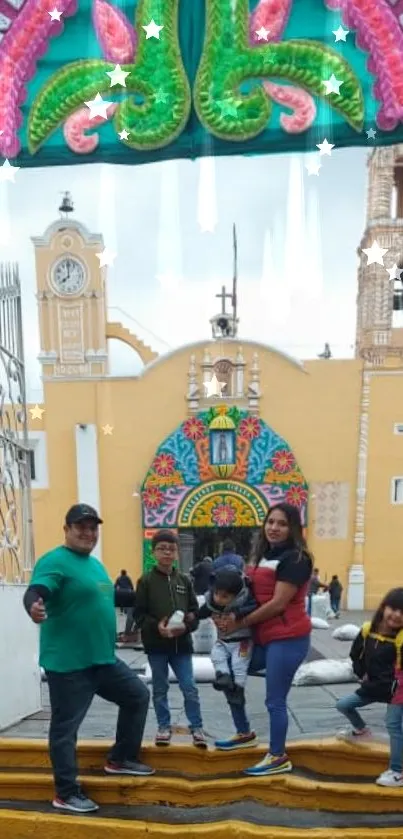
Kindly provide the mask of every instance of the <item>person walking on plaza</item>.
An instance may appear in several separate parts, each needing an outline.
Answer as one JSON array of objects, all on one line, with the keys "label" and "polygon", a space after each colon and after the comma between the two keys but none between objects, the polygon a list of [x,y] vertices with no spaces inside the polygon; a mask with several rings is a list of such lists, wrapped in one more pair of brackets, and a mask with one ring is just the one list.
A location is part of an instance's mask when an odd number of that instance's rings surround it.
[{"label": "person walking on plaza", "polygon": [[270,719],[269,751],[259,763],[245,770],[246,774],[253,776],[270,775],[292,771],[292,764],[286,753],[286,738],[288,726],[287,698],[295,673],[307,655],[310,643],[311,621],[305,607],[305,602],[312,571],[313,562],[303,535],[299,509],[286,503],[280,503],[269,509],[263,524],[252,564],[247,569],[253,595],[259,607],[240,621],[223,618],[219,628],[229,633],[236,627],[253,627],[255,645],[249,672],[266,671],[266,705]]},{"label": "person walking on plaza", "polygon": [[242,557],[236,553],[236,547],[233,541],[229,538],[224,540],[222,548],[222,554],[217,557],[213,562],[212,571],[213,574],[225,566],[232,565],[240,571],[243,571],[244,567],[244,561]]},{"label": "person walking on plaza", "polygon": [[190,570],[190,575],[195,593],[197,596],[201,596],[205,595],[209,588],[213,562],[212,557],[206,556],[200,561],[195,563],[195,564]]},{"label": "person walking on plaza", "polygon": [[141,630],[143,646],[148,658],[152,675],[153,700],[158,726],[155,742],[157,746],[166,746],[170,744],[172,733],[168,697],[170,666],[177,679],[179,687],[184,697],[185,710],[195,746],[206,749],[207,744],[203,729],[199,697],[193,674],[192,657],[193,648],[191,634],[198,626],[198,604],[190,579],[176,568],[179,556],[179,542],[177,536],[169,530],[160,530],[152,538],[152,549],[157,564],[138,581],[136,593],[136,622]]},{"label": "person walking on plaza", "polygon": [[307,609],[310,616],[312,613],[312,598],[319,593],[320,589],[326,590],[326,585],[321,583],[320,579],[319,570],[318,568],[314,568],[309,584],[308,591],[308,605]]},{"label": "person walking on plaza", "polygon": [[75,504],[66,514],[64,527],[65,543],[42,556],[35,564],[30,583],[24,597],[25,608],[34,622],[40,625],[40,664],[46,672],[51,708],[49,747],[55,780],[56,794],[52,804],[56,809],[88,814],[99,807],[85,795],[77,780],[76,744],[78,731],[95,695],[119,706],[116,737],[105,764],[105,773],[141,776],[152,775],[154,770],[138,761],[149,702],[149,693],[145,685],[126,664],[115,657],[116,628],[115,605],[130,605],[134,592],[116,592],[105,568],[91,553],[98,541],[99,525],[103,523],[95,509],[85,504]]},{"label": "person walking on plaza", "polygon": [[[122,569],[120,573],[115,582],[115,591],[119,592],[122,591],[133,591],[134,589],[133,583],[130,577],[125,569]],[[128,614],[128,609],[125,607],[121,607],[121,613]]]},{"label": "person walking on plaza", "polygon": [[341,596],[343,591],[343,587],[337,575],[333,575],[328,588],[330,598],[330,602],[331,608],[336,618],[339,618],[340,614],[340,608]]},{"label": "person walking on plaza", "polygon": [[[360,742],[372,738],[372,733],[359,712],[360,709],[376,702],[388,704],[387,725],[391,741],[391,766],[387,773],[383,773],[384,780],[377,779],[381,785],[399,786],[403,785],[402,766],[402,752],[403,742],[401,705],[393,702],[395,694],[398,700],[396,670],[401,671],[401,651],[403,643],[403,588],[398,588],[389,592],[381,603],[371,622],[364,623],[351,648],[350,654],[355,675],[360,679],[361,685],[355,692],[339,699],[336,705],[337,710],[347,718],[351,727],[341,730],[337,736],[350,742]],[[402,784],[393,782],[390,772],[401,776]],[[385,783],[389,778],[391,783]]]}]

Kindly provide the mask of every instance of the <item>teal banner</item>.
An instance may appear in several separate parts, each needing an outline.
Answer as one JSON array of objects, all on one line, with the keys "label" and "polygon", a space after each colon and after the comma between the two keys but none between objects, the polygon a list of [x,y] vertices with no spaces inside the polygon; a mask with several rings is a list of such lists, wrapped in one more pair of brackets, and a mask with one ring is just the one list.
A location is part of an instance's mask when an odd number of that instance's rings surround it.
[{"label": "teal banner", "polygon": [[315,150],[325,139],[337,147],[386,145],[403,141],[403,0],[147,0],[135,4],[119,0],[25,0],[0,0],[0,157],[15,165],[37,167],[97,162],[133,165],[173,158],[195,158],[206,155],[244,155]]}]

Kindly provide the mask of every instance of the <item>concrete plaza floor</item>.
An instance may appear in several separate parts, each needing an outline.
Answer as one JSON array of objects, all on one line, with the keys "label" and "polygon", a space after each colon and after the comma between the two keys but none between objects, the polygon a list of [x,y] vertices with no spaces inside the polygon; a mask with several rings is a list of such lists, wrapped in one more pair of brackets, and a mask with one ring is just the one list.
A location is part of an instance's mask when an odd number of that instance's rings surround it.
[{"label": "concrete plaza floor", "polygon": [[[356,684],[343,684],[312,687],[292,687],[289,698],[289,739],[331,736],[345,721],[335,709],[336,699],[356,690]],[[218,737],[230,736],[233,732],[230,716],[224,697],[216,693],[210,684],[199,684],[199,688],[205,731],[212,743]],[[333,629],[346,623],[360,624],[369,616],[364,613],[343,612],[339,621],[332,621],[330,630],[313,630],[310,658],[332,658],[341,659],[349,656],[350,642],[338,642],[331,637]],[[96,697],[80,730],[80,739],[113,739],[117,712],[114,706]],[[265,679],[260,677],[250,677],[247,687],[247,698],[249,717],[263,745],[268,735],[267,713],[265,707]],[[49,705],[47,685],[43,684],[43,710],[2,732],[1,737],[42,738],[47,736],[49,721]],[[172,723],[175,728],[174,740],[181,743],[187,740],[187,723],[183,705],[183,699],[177,685],[173,684],[170,689],[169,697],[172,714]],[[374,705],[367,709],[363,713],[379,739],[386,739],[384,723],[385,705]],[[139,673],[144,671],[146,657],[142,651],[131,649],[119,649],[117,654]],[[145,741],[152,741],[156,730],[156,721],[153,708],[150,704],[145,735]]]}]

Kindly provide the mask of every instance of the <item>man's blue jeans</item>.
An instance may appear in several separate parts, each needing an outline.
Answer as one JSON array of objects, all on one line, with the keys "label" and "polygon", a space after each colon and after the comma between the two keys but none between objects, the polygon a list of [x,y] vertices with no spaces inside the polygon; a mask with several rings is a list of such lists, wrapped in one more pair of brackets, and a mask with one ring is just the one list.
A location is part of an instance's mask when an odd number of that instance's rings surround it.
[{"label": "man's blue jeans", "polygon": [[338,700],[336,705],[336,709],[345,716],[356,730],[362,730],[366,727],[366,723],[360,714],[359,714],[357,709],[365,707],[370,704],[374,704],[372,700],[363,698],[356,693],[348,695]]},{"label": "man's blue jeans", "polygon": [[270,733],[269,737],[271,754],[275,756],[282,756],[285,752],[285,746],[288,727],[287,698],[295,673],[307,655],[310,643],[310,634],[300,637],[273,641],[264,646],[255,645],[249,669],[249,673],[256,673],[265,668],[266,674],[266,706],[269,714],[270,724]]},{"label": "man's blue jeans", "polygon": [[197,688],[194,679],[191,654],[148,653],[148,658],[152,673],[153,702],[159,728],[167,729],[171,728],[171,722],[168,701],[169,679],[169,665],[175,675],[184,698],[185,711],[191,731],[202,727],[202,722],[199,697]]},{"label": "man's blue jeans", "polygon": [[387,706],[386,721],[386,725],[390,740],[390,769],[397,773],[401,774],[403,765],[403,704],[397,704],[395,705],[391,704]]}]

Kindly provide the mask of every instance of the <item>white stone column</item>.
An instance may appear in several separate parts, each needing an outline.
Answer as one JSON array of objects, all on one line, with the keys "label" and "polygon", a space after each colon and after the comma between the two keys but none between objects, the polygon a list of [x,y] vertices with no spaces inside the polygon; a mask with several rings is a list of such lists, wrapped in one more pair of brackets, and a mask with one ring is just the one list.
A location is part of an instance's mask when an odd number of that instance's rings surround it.
[{"label": "white stone column", "polygon": [[[85,503],[95,508],[101,516],[100,504],[99,462],[98,453],[97,428],[95,424],[76,424],[75,429],[76,453],[77,477],[77,499],[78,503]],[[98,543],[92,553],[102,562],[102,544],[101,529]]]}]

